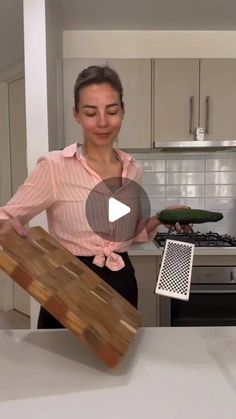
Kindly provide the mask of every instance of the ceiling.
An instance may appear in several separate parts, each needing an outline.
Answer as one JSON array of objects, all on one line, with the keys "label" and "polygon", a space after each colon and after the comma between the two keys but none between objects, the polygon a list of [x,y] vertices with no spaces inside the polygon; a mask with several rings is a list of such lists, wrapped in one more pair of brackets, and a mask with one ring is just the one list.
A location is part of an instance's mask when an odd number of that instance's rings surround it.
[{"label": "ceiling", "polygon": [[69,30],[101,30],[105,29],[110,30],[236,30],[236,0],[119,0],[115,1],[109,0],[58,0],[62,10],[63,22],[64,29]]},{"label": "ceiling", "polygon": [[[48,1],[54,1],[55,5],[60,9],[63,23],[63,29],[68,30],[236,30],[236,0],[120,0],[116,1],[106,0],[45,0]],[[23,0],[0,0],[0,71],[5,68],[18,62],[23,60]]]}]

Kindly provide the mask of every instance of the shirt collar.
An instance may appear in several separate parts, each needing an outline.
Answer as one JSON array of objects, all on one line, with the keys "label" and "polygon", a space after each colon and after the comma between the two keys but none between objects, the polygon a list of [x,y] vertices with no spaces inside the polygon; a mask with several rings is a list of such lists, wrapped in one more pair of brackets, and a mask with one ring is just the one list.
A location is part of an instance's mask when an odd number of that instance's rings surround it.
[{"label": "shirt collar", "polygon": [[[76,153],[78,159],[80,160],[83,155],[83,148],[81,144],[77,143],[74,143],[66,147],[62,150],[62,153],[65,158],[73,157]],[[118,149],[115,149],[115,153],[117,154],[118,158],[124,162],[129,162],[135,159],[129,154],[125,152]]]},{"label": "shirt collar", "polygon": [[67,158],[69,157],[73,157],[77,152],[78,147],[78,143],[74,143],[66,147],[62,150],[63,157]]},{"label": "shirt collar", "polygon": [[118,158],[124,162],[130,162],[135,159],[129,154],[123,151],[118,149],[114,149],[115,153],[117,154]]}]

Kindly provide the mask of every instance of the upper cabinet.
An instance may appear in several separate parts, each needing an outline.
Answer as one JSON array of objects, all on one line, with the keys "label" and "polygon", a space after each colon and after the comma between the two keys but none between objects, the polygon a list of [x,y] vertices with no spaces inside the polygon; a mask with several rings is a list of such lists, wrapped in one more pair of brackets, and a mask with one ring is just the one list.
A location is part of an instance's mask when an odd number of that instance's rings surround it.
[{"label": "upper cabinet", "polygon": [[199,82],[199,61],[183,59],[177,60],[171,59],[155,60],[154,81],[154,139],[157,141],[192,140],[194,128],[198,125]]},{"label": "upper cabinet", "polygon": [[162,60],[155,60],[154,97],[154,137],[156,141],[194,140],[195,129],[200,126],[204,129],[206,139],[211,140],[229,140],[236,139],[236,131],[234,111],[236,108],[236,60],[226,59],[204,59],[200,60],[182,59],[166,59]]},{"label": "upper cabinet", "polygon": [[213,140],[235,140],[236,138],[235,112],[236,108],[236,59],[205,59],[200,61],[200,125],[204,127],[206,139]]},{"label": "upper cabinet", "polygon": [[125,114],[121,130],[118,139],[118,148],[132,148],[136,149],[141,148],[151,148],[151,60],[143,59],[108,59],[108,64],[118,72],[124,89],[124,96]]},{"label": "upper cabinet", "polygon": [[117,71],[121,79],[124,91],[125,114],[121,130],[118,137],[118,147],[124,149],[151,149],[153,141],[190,141],[195,139],[195,131],[197,127],[203,127],[206,140],[236,140],[235,110],[236,106],[236,59],[158,59],[154,60],[146,59],[63,59],[64,117],[64,127],[65,145],[76,141],[83,142],[83,137],[80,127],[73,117],[73,92],[74,84],[79,72],[90,65],[96,64],[101,65],[108,64]]}]

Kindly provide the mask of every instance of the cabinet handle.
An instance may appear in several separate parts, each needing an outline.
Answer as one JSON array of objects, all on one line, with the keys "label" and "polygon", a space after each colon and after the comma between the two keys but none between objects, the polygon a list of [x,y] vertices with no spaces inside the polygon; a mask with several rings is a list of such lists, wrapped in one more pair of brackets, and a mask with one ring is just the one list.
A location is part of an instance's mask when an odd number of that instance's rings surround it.
[{"label": "cabinet handle", "polygon": [[210,96],[207,96],[205,99],[205,133],[208,134],[209,134],[209,123],[210,107]]},{"label": "cabinet handle", "polygon": [[194,96],[191,96],[190,99],[190,110],[189,127],[189,132],[190,134],[194,134]]}]

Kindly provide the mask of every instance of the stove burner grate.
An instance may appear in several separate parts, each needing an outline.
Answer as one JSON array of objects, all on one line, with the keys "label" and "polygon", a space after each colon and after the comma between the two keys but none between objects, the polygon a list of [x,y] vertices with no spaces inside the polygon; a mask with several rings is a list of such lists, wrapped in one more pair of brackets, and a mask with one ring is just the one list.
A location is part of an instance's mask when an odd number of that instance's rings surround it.
[{"label": "stove burner grate", "polygon": [[[181,241],[188,241],[194,243],[196,247],[236,247],[236,238],[226,234],[221,236],[219,233],[210,232],[205,233],[197,232],[193,232],[188,234],[184,233],[183,234],[177,233],[173,233],[168,235],[168,239],[175,239]],[[160,247],[164,247],[167,237],[167,233],[157,233],[156,237],[154,238],[154,242]]]}]

